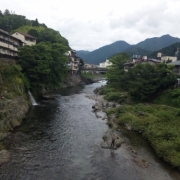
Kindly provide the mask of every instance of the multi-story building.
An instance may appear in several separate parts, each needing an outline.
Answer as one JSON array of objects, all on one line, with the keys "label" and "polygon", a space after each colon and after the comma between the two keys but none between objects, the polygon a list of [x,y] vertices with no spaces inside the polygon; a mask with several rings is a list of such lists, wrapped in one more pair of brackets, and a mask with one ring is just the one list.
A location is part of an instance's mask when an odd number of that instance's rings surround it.
[{"label": "multi-story building", "polygon": [[18,47],[22,46],[23,44],[23,42],[19,39],[11,35],[7,32],[1,29],[0,30],[0,57],[2,58],[6,58],[15,59],[18,55]]},{"label": "multi-story building", "polygon": [[16,32],[12,34],[12,36],[17,38],[21,40],[23,43],[23,45],[27,45],[31,46],[32,45],[36,45],[36,38],[28,34],[20,32]]},{"label": "multi-story building", "polygon": [[80,63],[80,59],[77,55],[76,57],[76,51],[75,50],[71,50],[69,51],[70,63],[70,67],[72,74],[74,74],[78,72]]}]

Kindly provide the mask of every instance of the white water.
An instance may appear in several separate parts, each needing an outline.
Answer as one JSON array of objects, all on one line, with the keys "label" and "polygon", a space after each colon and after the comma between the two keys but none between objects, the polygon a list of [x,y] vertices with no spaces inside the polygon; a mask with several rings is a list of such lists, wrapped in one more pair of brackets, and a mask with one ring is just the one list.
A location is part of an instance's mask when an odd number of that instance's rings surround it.
[{"label": "white water", "polygon": [[29,90],[28,92],[30,99],[31,102],[33,106],[38,105],[35,100],[31,92]]}]

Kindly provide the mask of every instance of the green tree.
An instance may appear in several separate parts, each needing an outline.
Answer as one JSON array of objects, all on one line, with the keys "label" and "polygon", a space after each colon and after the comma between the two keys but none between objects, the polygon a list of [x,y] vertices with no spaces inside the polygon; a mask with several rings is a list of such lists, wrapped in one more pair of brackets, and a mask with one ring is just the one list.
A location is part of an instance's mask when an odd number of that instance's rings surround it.
[{"label": "green tree", "polygon": [[0,16],[3,16],[3,14],[1,10],[0,11]]},{"label": "green tree", "polygon": [[118,89],[120,88],[119,80],[121,76],[125,73],[124,70],[124,63],[128,61],[129,61],[130,57],[128,54],[124,53],[121,53],[116,55],[111,58],[110,57],[110,62],[112,62],[112,64],[109,68],[108,72],[107,73],[107,77],[108,83],[110,83],[112,87],[114,87]]},{"label": "green tree", "polygon": [[85,62],[84,61],[81,57],[80,59],[80,66],[84,66]]},{"label": "green tree", "polygon": [[28,32],[28,34],[32,35],[32,36],[37,38],[38,36],[38,31],[34,29],[30,29]]},{"label": "green tree", "polygon": [[69,46],[68,43],[68,42],[65,38],[61,36],[59,32],[54,30],[50,28],[47,28],[45,29],[40,32],[39,31],[39,35],[37,39],[37,43],[42,42],[48,42],[55,43],[59,43],[65,46]]},{"label": "green tree", "polygon": [[40,91],[45,88],[46,89],[52,89],[56,87],[60,87],[60,85],[62,81],[66,76],[68,72],[68,67],[67,65],[69,58],[63,54],[68,51],[68,47],[64,46],[60,44],[42,43],[40,43],[34,46],[27,46],[20,48],[19,58],[18,63],[22,66],[23,72],[25,76],[28,80],[32,89],[40,90]]},{"label": "green tree", "polygon": [[10,15],[10,12],[7,8],[4,12],[4,15]]},{"label": "green tree", "polygon": [[39,26],[39,23],[37,17],[34,22],[33,20],[32,22],[32,26]]},{"label": "green tree", "polygon": [[152,100],[163,91],[174,85],[176,81],[176,75],[168,68],[166,64],[163,64],[153,65],[146,63],[148,64],[139,64],[136,66],[132,68],[127,72],[123,74],[119,80],[119,83],[123,90],[128,91],[129,93],[135,100],[140,101],[150,101]]}]

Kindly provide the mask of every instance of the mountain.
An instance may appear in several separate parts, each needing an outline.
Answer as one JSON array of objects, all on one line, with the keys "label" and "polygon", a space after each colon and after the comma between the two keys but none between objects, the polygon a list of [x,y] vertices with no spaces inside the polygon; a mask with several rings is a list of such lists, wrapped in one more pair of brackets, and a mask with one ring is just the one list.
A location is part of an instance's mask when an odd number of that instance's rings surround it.
[{"label": "mountain", "polygon": [[82,58],[83,60],[84,58],[85,57],[90,53],[90,52],[91,51],[80,50],[75,52],[78,54],[76,55]]},{"label": "mountain", "polygon": [[135,45],[143,49],[151,51],[156,51],[163,48],[168,46],[177,42],[180,42],[180,39],[175,37],[173,37],[167,34],[168,35],[164,35],[160,37],[149,38],[141,42],[140,42],[137,44]]},{"label": "mountain", "polygon": [[124,52],[128,53],[129,54],[131,55],[129,56],[138,55],[142,56],[147,55],[153,52],[151,51],[149,51],[136,46],[137,45],[131,45],[131,46],[123,51]]},{"label": "mountain", "polygon": [[[124,41],[118,41],[109,45],[104,46],[98,49],[91,52],[85,51],[81,51],[78,53],[77,53],[79,57],[81,57],[85,62],[93,64],[98,64],[105,61],[107,57],[108,58],[110,58],[112,56],[121,52],[125,52],[131,55],[131,56],[135,54],[138,55],[142,55],[140,56],[152,54],[153,51],[157,51],[161,49],[171,45],[175,43],[180,42],[180,39],[175,37],[173,37],[167,34],[160,37],[156,37],[145,39],[145,40],[140,42],[135,45],[131,45]],[[157,52],[156,54],[155,58],[157,56]],[[174,49],[171,51],[174,51],[175,53]]]},{"label": "mountain", "polygon": [[121,52],[131,46],[126,42],[124,41],[118,41],[116,42],[115,42],[109,45],[104,46],[98,49],[88,53],[87,52],[82,55],[82,53],[79,53],[77,50],[77,55],[81,57],[86,63],[97,64],[98,64],[105,61],[108,58],[120,52]]},{"label": "mountain", "polygon": [[152,52],[166,47],[177,42],[180,42],[180,39],[175,37],[173,37],[167,34],[160,37],[155,37],[146,39],[134,45],[131,45],[124,41],[116,41],[116,42],[102,47],[98,49],[91,52],[80,50],[82,51],[77,51],[77,55],[82,58],[85,62],[93,64],[99,64],[100,62],[104,62],[106,59],[111,57],[112,56],[121,52],[125,52],[131,55],[135,54],[143,56],[144,55],[152,54]]},{"label": "mountain", "polygon": [[[167,47],[161,49],[157,51],[155,51],[149,54],[148,56],[152,58],[157,58],[157,53],[160,52],[165,55],[170,56],[175,56],[175,53],[177,50],[178,47],[180,51],[180,43],[175,43]],[[180,60],[180,52],[178,55],[178,60]]]}]

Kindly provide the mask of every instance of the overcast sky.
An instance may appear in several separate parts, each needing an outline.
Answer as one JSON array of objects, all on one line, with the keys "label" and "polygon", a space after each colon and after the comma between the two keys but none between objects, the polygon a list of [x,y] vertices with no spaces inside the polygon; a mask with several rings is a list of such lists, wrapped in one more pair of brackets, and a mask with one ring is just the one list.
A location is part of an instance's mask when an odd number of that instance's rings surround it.
[{"label": "overcast sky", "polygon": [[174,37],[180,37],[180,25],[179,21],[180,15],[180,0],[5,0],[0,0],[0,8],[3,13],[6,8],[13,12],[14,10],[16,14],[24,15],[27,19],[34,20],[36,17],[40,23],[44,23],[50,28],[57,30],[63,36],[68,40],[71,48],[77,50],[87,50],[91,51],[112,43],[116,41],[123,40],[130,44],[135,44],[148,38],[155,37],[159,37],[165,34],[168,34]]}]

